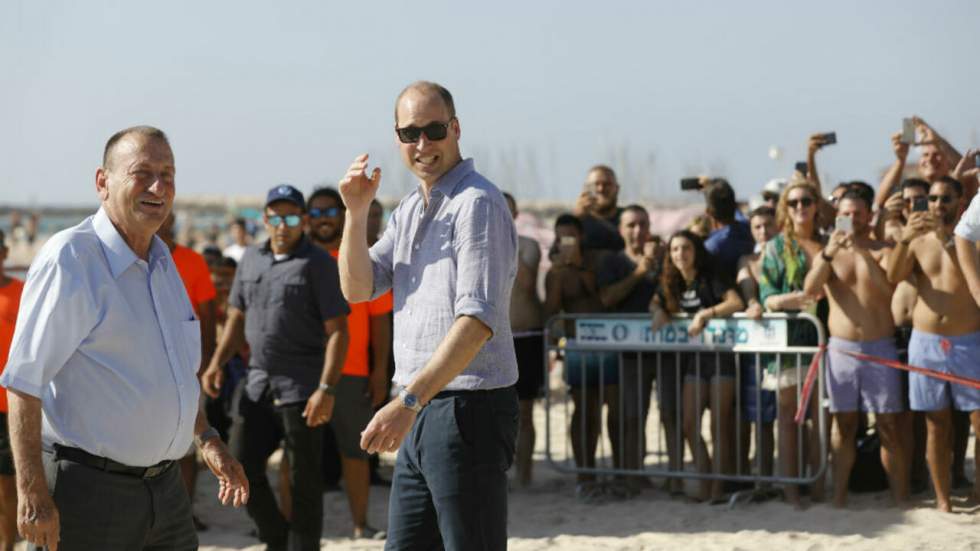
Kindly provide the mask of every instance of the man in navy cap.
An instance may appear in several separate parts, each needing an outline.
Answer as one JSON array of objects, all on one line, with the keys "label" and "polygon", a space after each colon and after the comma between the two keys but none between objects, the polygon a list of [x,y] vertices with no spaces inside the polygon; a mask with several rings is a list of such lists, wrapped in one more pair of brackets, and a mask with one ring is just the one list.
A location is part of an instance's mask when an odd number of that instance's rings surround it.
[{"label": "man in navy cap", "polygon": [[[346,317],[350,310],[340,291],[337,263],[327,252],[313,245],[304,234],[307,218],[302,192],[285,183],[269,191],[262,219],[270,239],[262,246],[249,248],[239,264],[229,296],[226,326],[221,340],[201,383],[207,393],[217,397],[223,378],[222,367],[247,340],[251,351],[248,374],[233,398],[233,425],[230,432],[231,450],[244,467],[252,492],[247,511],[257,525],[259,536],[269,550],[319,550],[322,525],[322,426],[331,419],[336,385],[340,381],[348,340]],[[291,472],[292,490],[292,519],[287,522],[279,509],[265,473],[267,460],[283,438]]]}]

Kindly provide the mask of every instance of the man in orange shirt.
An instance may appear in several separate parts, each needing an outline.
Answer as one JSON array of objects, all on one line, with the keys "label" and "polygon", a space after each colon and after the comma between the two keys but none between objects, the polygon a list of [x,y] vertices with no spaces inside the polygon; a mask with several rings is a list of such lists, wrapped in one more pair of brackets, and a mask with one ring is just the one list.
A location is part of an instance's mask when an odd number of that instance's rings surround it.
[{"label": "man in orange shirt", "polygon": [[[348,321],[350,340],[342,377],[338,385],[334,418],[331,422],[341,457],[343,475],[354,526],[354,537],[384,538],[384,534],[367,525],[367,511],[370,479],[368,455],[360,446],[361,433],[374,415],[374,407],[386,399],[391,335],[390,317],[393,306],[392,294],[390,292],[370,302],[352,303]],[[309,233],[314,243],[337,258],[344,224],[344,205],[338,192],[332,188],[326,187],[315,189],[308,199]]]},{"label": "man in orange shirt", "polygon": [[[201,335],[202,359],[198,372],[199,378],[210,361],[216,345],[216,303],[217,291],[211,278],[209,266],[203,256],[190,248],[176,244],[174,231],[175,215],[171,212],[157,233],[170,250],[175,265],[193,306],[200,320]],[[184,483],[193,505],[198,470],[196,452],[193,446],[190,451],[179,463]],[[193,518],[196,529],[204,531],[208,527],[194,514]]]},{"label": "man in orange shirt", "polygon": [[[6,390],[0,387],[0,548],[4,551],[13,551],[17,533],[16,519],[17,511],[17,499],[14,475],[14,467],[7,425],[7,415],[8,407]],[[6,275],[3,266],[8,252],[5,242],[5,234],[0,229],[0,374],[6,365],[10,346],[14,332],[17,314],[23,287],[23,281]]]}]

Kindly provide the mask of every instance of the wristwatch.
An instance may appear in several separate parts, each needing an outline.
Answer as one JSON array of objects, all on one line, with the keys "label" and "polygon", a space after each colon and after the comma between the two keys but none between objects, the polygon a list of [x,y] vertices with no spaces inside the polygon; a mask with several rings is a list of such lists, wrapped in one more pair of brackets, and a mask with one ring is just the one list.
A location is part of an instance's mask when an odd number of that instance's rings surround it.
[{"label": "wristwatch", "polygon": [[197,434],[194,438],[195,445],[199,448],[203,447],[206,442],[214,438],[220,438],[220,433],[215,427],[209,427],[198,435]]},{"label": "wristwatch", "polygon": [[404,388],[397,394],[402,406],[413,411],[413,412],[418,413],[422,410],[423,406],[419,401],[417,396],[411,393],[405,388]]},{"label": "wristwatch", "polygon": [[325,383],[319,383],[318,389],[331,396],[336,396],[336,386]]}]

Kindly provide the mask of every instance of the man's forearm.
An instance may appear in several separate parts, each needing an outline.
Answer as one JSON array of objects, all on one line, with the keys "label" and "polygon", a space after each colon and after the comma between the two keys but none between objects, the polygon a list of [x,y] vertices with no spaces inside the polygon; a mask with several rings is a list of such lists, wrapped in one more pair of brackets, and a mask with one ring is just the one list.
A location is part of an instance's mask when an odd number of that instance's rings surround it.
[{"label": "man's forearm", "polygon": [[354,303],[364,302],[370,299],[373,292],[373,271],[367,241],[367,216],[354,216],[348,211],[346,215],[345,222],[338,260],[338,267],[342,292],[348,301]]},{"label": "man's forearm", "polygon": [[639,274],[635,272],[631,272],[627,277],[615,283],[601,289],[599,293],[600,300],[606,308],[611,308],[615,306],[625,299],[643,277],[643,274]]},{"label": "man's forearm", "polygon": [[909,251],[910,245],[901,240],[901,235],[894,248],[888,255],[886,265],[886,275],[890,284],[896,285],[907,278],[912,268],[909,256]]},{"label": "man's forearm", "polygon": [[349,339],[348,331],[345,323],[342,327],[331,332],[327,340],[324,365],[321,375],[320,382],[322,384],[337,385],[341,377],[343,366],[346,356]]},{"label": "man's forearm", "polygon": [[407,387],[409,391],[417,396],[424,405],[430,400],[456,377],[466,369],[492,335],[491,330],[482,322],[473,316],[460,316],[455,321],[427,364]]},{"label": "man's forearm", "polygon": [[875,206],[880,210],[891,195],[894,188],[899,182],[904,171],[905,159],[896,159],[892,166],[887,170],[880,183],[878,192],[875,201]]},{"label": "man's forearm", "polygon": [[980,259],[975,243],[958,235],[954,239],[958,259],[970,292],[975,302],[980,308]]},{"label": "man's forearm", "polygon": [[211,359],[211,363],[217,363],[217,365],[222,366],[232,359],[234,354],[242,348],[245,340],[244,333],[244,312],[234,307],[229,307],[226,321],[222,337]]},{"label": "man's forearm", "polygon": [[39,398],[8,388],[9,416],[9,430],[15,467],[17,488],[19,493],[42,492],[48,491],[41,455],[41,434],[42,404]]},{"label": "man's forearm", "polygon": [[815,296],[819,294],[823,287],[829,280],[832,273],[832,263],[827,261],[823,257],[824,252],[822,250],[819,254],[814,256],[812,267],[805,277],[804,286],[804,293],[811,296]]}]

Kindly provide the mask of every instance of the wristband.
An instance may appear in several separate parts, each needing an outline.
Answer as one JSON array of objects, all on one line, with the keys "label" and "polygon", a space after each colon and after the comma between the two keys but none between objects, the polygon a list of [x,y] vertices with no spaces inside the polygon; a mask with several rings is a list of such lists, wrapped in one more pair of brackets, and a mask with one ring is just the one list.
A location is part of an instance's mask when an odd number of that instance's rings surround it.
[{"label": "wristband", "polygon": [[200,434],[194,437],[194,441],[197,447],[199,448],[203,447],[206,442],[214,438],[220,438],[220,433],[215,427],[209,427]]},{"label": "wristband", "polygon": [[336,386],[325,383],[320,383],[317,389],[322,391],[326,394],[331,396],[335,396],[336,392]]}]

